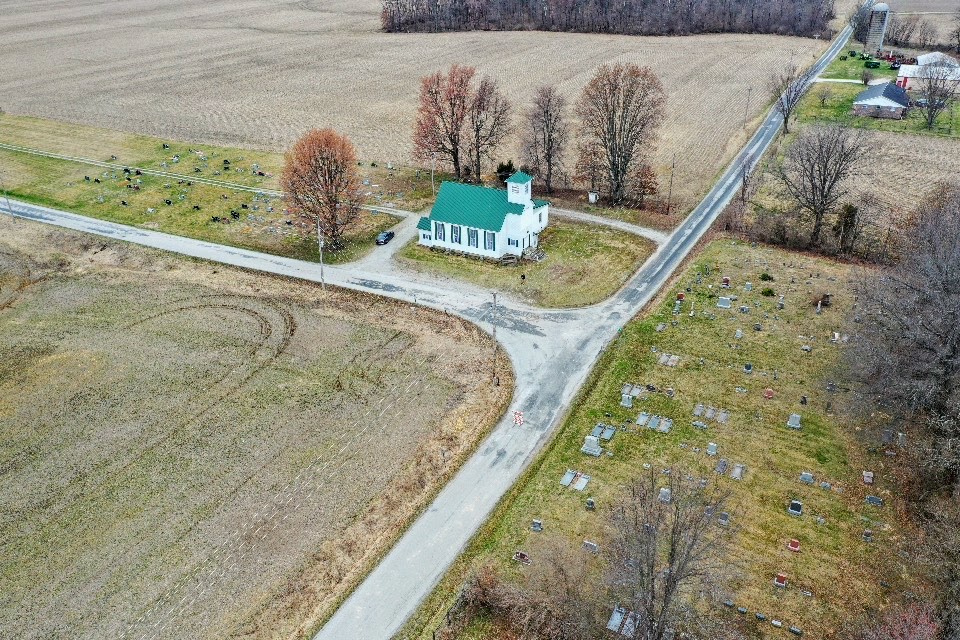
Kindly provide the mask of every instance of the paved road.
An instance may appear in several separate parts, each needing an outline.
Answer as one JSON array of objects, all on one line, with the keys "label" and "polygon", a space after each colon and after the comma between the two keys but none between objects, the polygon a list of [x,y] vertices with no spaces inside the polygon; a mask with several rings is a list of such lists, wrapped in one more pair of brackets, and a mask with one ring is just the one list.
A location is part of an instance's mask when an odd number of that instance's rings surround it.
[{"label": "paved road", "polygon": [[[663,286],[737,192],[742,168],[755,162],[778,134],[782,120],[778,114],[771,113],[703,201],[617,294],[606,302],[579,310],[561,311],[536,309],[508,297],[494,309],[490,292],[468,284],[402,272],[387,254],[403,245],[398,240],[355,264],[325,268],[327,284],[383,295],[455,313],[484,327],[497,326],[497,337],[514,365],[517,387],[511,409],[469,460],[316,636],[316,640],[385,640],[391,637],[423,601],[500,499],[547,440],[608,342]],[[7,212],[15,216],[228,264],[319,282],[319,265],[106,222],[14,201]],[[814,69],[818,74],[845,44],[850,28],[844,30]],[[522,410],[526,419],[522,428],[513,425],[512,410]],[[411,217],[400,224],[401,235],[410,236],[415,218]],[[8,209],[0,198],[0,211]]]}]

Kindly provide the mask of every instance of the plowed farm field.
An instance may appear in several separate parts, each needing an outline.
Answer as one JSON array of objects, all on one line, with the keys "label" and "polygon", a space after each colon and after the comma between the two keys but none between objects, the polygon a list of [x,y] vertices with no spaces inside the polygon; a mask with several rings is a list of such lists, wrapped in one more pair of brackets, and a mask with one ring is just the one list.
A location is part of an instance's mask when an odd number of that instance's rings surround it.
[{"label": "plowed farm field", "polygon": [[492,345],[478,329],[449,317],[379,299],[322,291],[317,286],[224,268],[3,217],[0,226],[0,638],[281,638],[306,636],[389,546],[411,517],[427,503],[505,408],[513,382],[494,388],[488,382]]},{"label": "plowed farm field", "polygon": [[[0,14],[0,92],[3,110],[192,142],[282,150],[307,128],[330,125],[353,137],[366,161],[411,163],[411,135],[419,78],[454,63],[473,65],[499,80],[516,105],[518,118],[538,86],[554,82],[572,102],[600,64],[621,61],[649,65],[661,77],[669,95],[668,112],[654,164],[665,182],[675,155],[674,198],[690,207],[746,137],[743,126],[766,109],[766,78],[790,63],[808,64],[826,47],[823,41],[772,36],[714,35],[674,38],[528,32],[481,32],[434,34],[386,34],[379,31],[379,0],[307,0],[297,3],[255,0],[211,0],[127,1],[121,10],[104,0],[49,0],[12,6]],[[498,156],[518,160],[517,136]]]}]

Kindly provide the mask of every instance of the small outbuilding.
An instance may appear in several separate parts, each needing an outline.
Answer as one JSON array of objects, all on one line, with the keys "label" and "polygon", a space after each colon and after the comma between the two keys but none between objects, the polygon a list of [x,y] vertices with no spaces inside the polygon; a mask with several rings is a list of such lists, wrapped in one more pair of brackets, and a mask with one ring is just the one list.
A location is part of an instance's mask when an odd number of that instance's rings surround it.
[{"label": "small outbuilding", "polygon": [[910,105],[910,100],[906,91],[892,82],[869,87],[856,96],[853,105],[853,113],[858,116],[895,119],[902,119],[907,115]]}]

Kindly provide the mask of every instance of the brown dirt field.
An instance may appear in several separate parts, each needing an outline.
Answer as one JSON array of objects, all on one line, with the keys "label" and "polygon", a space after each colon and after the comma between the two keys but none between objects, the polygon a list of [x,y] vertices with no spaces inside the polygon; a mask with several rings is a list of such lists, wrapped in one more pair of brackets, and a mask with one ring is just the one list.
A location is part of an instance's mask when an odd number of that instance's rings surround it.
[{"label": "brown dirt field", "polygon": [[412,516],[429,501],[507,405],[513,380],[495,390],[485,383],[492,344],[477,328],[445,315],[344,292],[324,293],[310,284],[231,269],[21,221],[0,219],[0,610],[0,636],[22,638],[74,637],[93,638],[271,638],[301,636],[315,625],[388,547]]},{"label": "brown dirt field", "polygon": [[[825,42],[776,36],[710,35],[681,38],[616,36],[530,32],[483,32],[409,35],[379,33],[379,0],[310,0],[294,3],[265,3],[255,0],[170,1],[130,0],[119,13],[111,3],[53,1],[17,7],[0,14],[0,91],[6,111],[196,142],[281,149],[309,127],[331,125],[351,136],[366,160],[410,162],[411,132],[419,77],[454,63],[466,63],[499,79],[518,107],[528,102],[537,86],[553,81],[573,100],[600,63],[620,61],[650,65],[663,80],[669,95],[669,111],[654,164],[665,177],[674,152],[678,158],[674,195],[686,207],[702,194],[744,138],[742,130],[748,90],[753,87],[748,117],[754,118],[765,108],[765,78],[792,60],[806,64],[825,48]],[[515,145],[498,155],[518,159]]]}]

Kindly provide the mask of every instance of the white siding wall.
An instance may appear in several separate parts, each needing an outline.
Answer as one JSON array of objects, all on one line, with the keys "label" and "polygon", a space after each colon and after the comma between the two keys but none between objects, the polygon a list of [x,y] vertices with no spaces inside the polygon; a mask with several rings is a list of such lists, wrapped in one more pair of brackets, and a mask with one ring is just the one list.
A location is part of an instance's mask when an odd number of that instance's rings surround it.
[{"label": "white siding wall", "polygon": [[[443,248],[491,258],[498,258],[505,254],[521,255],[526,246],[537,246],[539,233],[546,227],[549,221],[549,206],[534,209],[531,205],[523,215],[507,214],[503,229],[496,233],[495,249],[491,251],[485,248],[485,230],[478,230],[478,247],[468,246],[469,227],[460,226],[460,243],[453,242],[453,224],[443,222],[443,240],[439,239],[436,230],[437,222],[431,221],[431,231],[420,231],[419,244],[426,246]],[[510,245],[508,240],[517,240],[517,246]],[[539,220],[542,212],[542,222]]]}]

